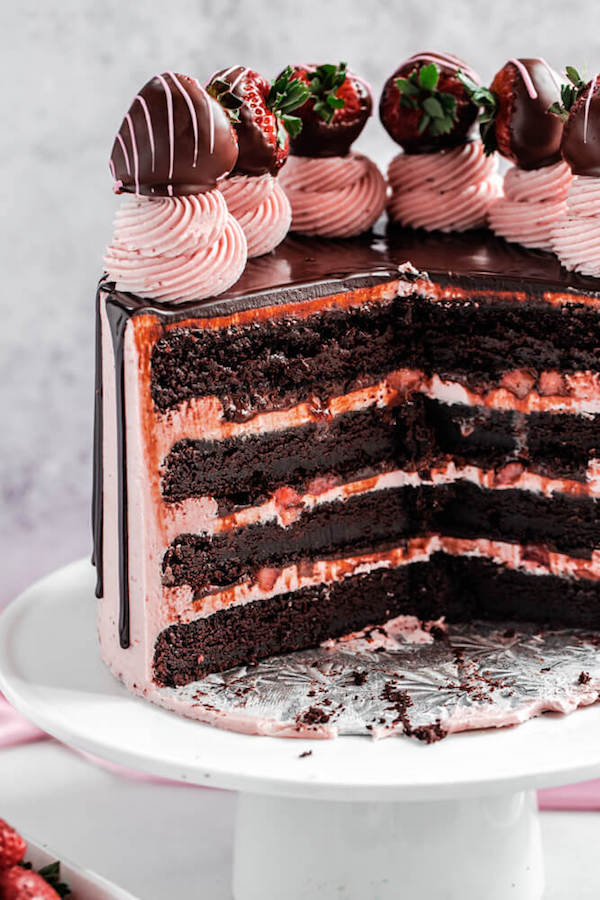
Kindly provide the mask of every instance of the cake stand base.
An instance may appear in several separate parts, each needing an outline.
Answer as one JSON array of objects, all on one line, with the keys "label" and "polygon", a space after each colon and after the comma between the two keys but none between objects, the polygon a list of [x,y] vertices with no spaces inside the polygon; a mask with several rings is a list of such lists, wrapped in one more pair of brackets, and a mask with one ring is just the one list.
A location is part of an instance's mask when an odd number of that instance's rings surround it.
[{"label": "cake stand base", "polygon": [[[534,788],[590,779],[600,776],[600,703],[568,716],[546,715],[517,727],[459,734],[430,745],[400,737],[377,740],[347,734],[332,741],[262,737],[219,730],[171,713],[130,694],[103,666],[98,652],[91,566],[81,561],[56,572],[31,587],[0,615],[0,690],[29,719],[61,741],[113,763],[181,782],[240,791],[233,878],[235,900],[459,900],[540,900],[543,878]],[[204,824],[200,840],[211,841],[210,823]]]},{"label": "cake stand base", "polygon": [[236,828],[233,884],[234,900],[340,900],[394,900],[423,897],[432,900],[503,900],[539,900],[543,892],[543,864],[537,807],[534,791],[471,799],[400,803],[339,802],[293,799],[243,793],[239,795]]}]

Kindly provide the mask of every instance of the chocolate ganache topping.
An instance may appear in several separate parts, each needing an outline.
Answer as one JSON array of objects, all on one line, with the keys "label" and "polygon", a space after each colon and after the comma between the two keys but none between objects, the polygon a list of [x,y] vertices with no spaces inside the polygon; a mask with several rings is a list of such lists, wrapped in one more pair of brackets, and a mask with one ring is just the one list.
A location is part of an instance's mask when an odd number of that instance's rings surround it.
[{"label": "chocolate ganache topping", "polygon": [[[497,104],[491,119],[496,143],[487,149],[495,149],[523,169],[537,169],[559,161],[563,124],[559,117],[549,112],[549,108],[561,100],[561,78],[543,59],[539,58],[510,59],[493,79],[490,90]],[[493,131],[487,130],[491,137]]]},{"label": "chocolate ganache topping", "polygon": [[563,157],[575,175],[600,177],[600,75],[596,75],[576,101],[572,107],[564,127],[561,149]]},{"label": "chocolate ganache topping", "polygon": [[116,193],[128,192],[150,196],[181,196],[206,192],[215,188],[217,180],[230,172],[236,163],[238,152],[237,139],[226,112],[193,77],[170,72],[154,76],[136,95],[114,141],[110,162]]}]

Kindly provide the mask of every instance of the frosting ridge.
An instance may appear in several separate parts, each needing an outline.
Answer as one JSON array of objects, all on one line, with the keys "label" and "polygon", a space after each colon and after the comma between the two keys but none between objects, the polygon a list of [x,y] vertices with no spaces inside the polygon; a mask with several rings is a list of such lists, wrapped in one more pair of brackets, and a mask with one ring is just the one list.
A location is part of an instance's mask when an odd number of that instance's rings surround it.
[{"label": "frosting ridge", "polygon": [[422,154],[398,154],[391,162],[388,169],[388,177],[392,191],[388,207],[390,218],[405,225],[428,230],[461,231],[480,226],[485,223],[490,205],[500,195],[500,183],[495,159],[484,155],[483,146],[480,141],[474,141],[454,149]]},{"label": "frosting ridge", "polygon": [[585,176],[575,175],[567,194],[565,215],[556,222],[552,232],[552,248],[565,268],[584,274],[596,276],[600,276],[600,179],[596,176]]},{"label": "frosting ridge", "polygon": [[351,152],[345,156],[316,158],[299,156],[291,156],[280,176],[280,181],[290,201],[292,212],[292,230],[306,234],[327,237],[353,237],[369,229],[383,212],[386,198],[386,182],[375,163],[363,155]]},{"label": "frosting ridge", "polygon": [[244,269],[247,257],[246,241],[242,228],[227,210],[224,197],[217,189],[201,195],[153,198],[138,196],[126,196],[115,218],[113,238],[104,255],[105,270],[110,280],[114,281],[118,290],[130,291],[141,297],[172,301],[200,299],[221,293],[237,281]]},{"label": "frosting ridge", "polygon": [[291,206],[286,194],[272,175],[251,176],[240,174],[222,180],[219,184],[219,188],[223,195],[230,213],[240,224],[246,237],[248,250],[248,258],[258,257],[269,252],[281,243],[289,230],[292,218]]}]

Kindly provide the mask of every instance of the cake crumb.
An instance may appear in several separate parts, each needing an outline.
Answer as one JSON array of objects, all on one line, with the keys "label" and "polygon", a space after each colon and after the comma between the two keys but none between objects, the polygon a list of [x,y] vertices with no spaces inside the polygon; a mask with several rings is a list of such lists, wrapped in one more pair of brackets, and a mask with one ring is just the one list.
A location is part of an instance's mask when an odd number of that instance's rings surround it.
[{"label": "cake crumb", "polygon": [[591,679],[591,678],[588,672],[584,671],[582,671],[579,675],[578,680],[578,684],[582,685],[586,685],[590,683]]},{"label": "cake crumb", "polygon": [[309,757],[312,755],[312,750],[308,750],[299,754],[299,758],[301,759]]}]

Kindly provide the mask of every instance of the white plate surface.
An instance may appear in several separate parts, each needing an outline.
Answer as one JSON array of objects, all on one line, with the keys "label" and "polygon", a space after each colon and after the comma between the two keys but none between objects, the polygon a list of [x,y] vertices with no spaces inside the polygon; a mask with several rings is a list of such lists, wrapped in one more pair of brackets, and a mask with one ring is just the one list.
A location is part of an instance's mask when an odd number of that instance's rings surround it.
[{"label": "white plate surface", "polygon": [[91,871],[63,859],[46,846],[38,845],[24,834],[27,845],[26,860],[32,864],[36,870],[59,859],[61,863],[60,872],[62,881],[68,884],[72,892],[72,900],[137,900],[133,895]]},{"label": "white plate surface", "polygon": [[[566,783],[600,776],[600,705],[584,708],[568,716],[545,716],[513,728],[456,735],[429,746],[401,737],[377,741],[357,736],[324,741],[247,736],[224,731],[177,716],[129,694],[102,664],[96,642],[93,570],[87,561],[79,561],[59,570],[29,588],[0,617],[0,688],[15,706],[33,722],[63,742],[119,764],[156,775],[218,787],[281,795],[347,800],[427,800],[499,792]],[[300,758],[309,749],[312,755]]]}]

